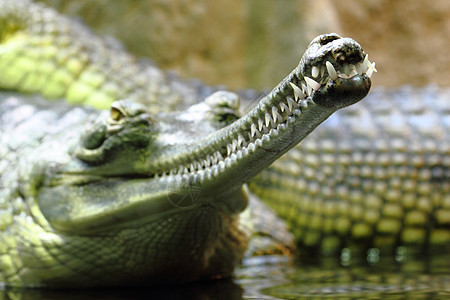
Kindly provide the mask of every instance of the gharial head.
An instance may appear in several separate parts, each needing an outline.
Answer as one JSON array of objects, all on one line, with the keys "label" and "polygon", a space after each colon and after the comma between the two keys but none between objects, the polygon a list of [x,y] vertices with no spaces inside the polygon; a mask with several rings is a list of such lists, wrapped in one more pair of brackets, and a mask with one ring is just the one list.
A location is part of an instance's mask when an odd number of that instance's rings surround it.
[{"label": "gharial head", "polygon": [[[370,78],[375,69],[360,45],[350,38],[342,38],[336,34],[327,34],[315,38],[308,47],[297,68],[266,96],[247,114],[239,118],[237,112],[239,100],[235,94],[228,92],[217,92],[203,102],[183,112],[152,114],[141,105],[125,100],[114,102],[109,113],[103,113],[93,128],[82,137],[69,164],[57,167],[48,172],[58,178],[57,184],[43,185],[37,199],[44,215],[55,228],[68,231],[98,230],[119,220],[137,219],[160,213],[194,208],[200,204],[220,202],[234,211],[241,211],[246,204],[242,197],[231,197],[247,182],[284,153],[297,144],[330,115],[337,110],[357,102],[366,96],[371,86]],[[58,199],[72,199],[77,200],[77,205],[62,203]]]}]

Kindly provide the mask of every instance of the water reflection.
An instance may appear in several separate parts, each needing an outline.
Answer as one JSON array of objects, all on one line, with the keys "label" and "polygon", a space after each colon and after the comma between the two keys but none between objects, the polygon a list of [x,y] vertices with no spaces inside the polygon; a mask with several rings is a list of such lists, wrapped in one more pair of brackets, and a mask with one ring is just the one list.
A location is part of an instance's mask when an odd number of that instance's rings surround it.
[{"label": "water reflection", "polygon": [[11,289],[0,292],[0,300],[53,299],[83,300],[100,299],[122,300],[127,299],[268,299],[294,299],[327,298],[355,299],[368,298],[389,298],[450,299],[450,256],[449,252],[439,253],[408,253],[407,248],[397,248],[394,255],[386,255],[378,249],[372,248],[367,251],[365,256],[358,256],[349,249],[343,249],[340,256],[321,257],[314,259],[310,256],[293,259],[276,256],[258,257],[247,259],[241,267],[236,270],[236,279],[205,282],[176,286],[145,287],[120,289],[62,290],[25,290]]},{"label": "water reflection", "polygon": [[16,289],[4,291],[0,291],[0,300],[121,300],[162,299],[166,300],[177,299],[200,299],[204,300],[223,299],[242,299],[243,291],[242,287],[231,280],[222,280],[218,281],[174,286],[144,287],[135,288],[101,289],[61,290],[22,290]]},{"label": "water reflection", "polygon": [[351,249],[343,249],[340,257],[322,257],[317,260],[302,259],[294,265],[286,274],[287,283],[274,285],[260,290],[262,294],[272,296],[276,299],[301,299],[315,297],[324,298],[360,299],[365,298],[376,299],[395,298],[408,299],[412,297],[422,299],[450,299],[450,256],[448,252],[437,251],[425,253],[408,251],[405,247],[400,247],[394,250],[395,255],[389,255],[376,248],[367,249],[366,256],[352,255]]}]

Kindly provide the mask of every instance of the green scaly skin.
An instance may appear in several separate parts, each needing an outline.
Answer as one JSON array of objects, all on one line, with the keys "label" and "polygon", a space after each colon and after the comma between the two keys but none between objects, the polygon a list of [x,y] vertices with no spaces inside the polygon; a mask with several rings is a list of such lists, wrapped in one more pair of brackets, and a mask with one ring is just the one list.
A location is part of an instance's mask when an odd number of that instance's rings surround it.
[{"label": "green scaly skin", "polygon": [[[338,250],[355,242],[367,247],[418,245],[425,248],[428,244],[444,245],[450,241],[450,234],[447,228],[450,223],[449,184],[449,130],[448,126],[449,98],[445,89],[435,92],[401,91],[390,93],[380,92],[364,106],[360,105],[349,114],[323,129],[323,133],[308,139],[304,147],[297,147],[252,182],[252,190],[276,210],[278,214],[287,220],[300,245],[313,249],[322,248],[325,252]],[[63,97],[71,103],[83,103],[106,109],[114,99],[125,97],[143,103],[152,111],[169,111],[175,107],[180,110],[204,98],[213,91],[199,83],[181,81],[165,75],[155,67],[140,63],[118,47],[113,47],[93,35],[88,29],[37,4],[30,11],[28,1],[15,1],[13,5],[2,5],[3,23],[8,25],[4,31],[3,55],[0,59],[2,86],[26,92],[39,91],[48,98]],[[231,116],[239,107],[230,103]],[[390,100],[399,94],[395,104]],[[328,182],[325,188],[321,182]]]},{"label": "green scaly skin", "polygon": [[124,51],[119,43],[112,40],[100,39],[82,24],[61,16],[55,11],[40,4],[25,0],[12,1],[0,0],[0,40],[2,45],[0,63],[0,79],[2,88],[16,90],[26,93],[40,93],[49,100],[63,98],[72,104],[84,104],[100,109],[108,109],[112,102],[118,99],[126,98],[135,101],[143,101],[152,112],[169,111],[184,108],[198,102],[198,96],[205,96],[210,93],[210,88],[203,92],[201,86],[197,87],[193,83],[187,84],[170,77],[147,61],[139,61]]},{"label": "green scaly skin", "polygon": [[338,252],[344,247],[355,249],[379,248],[392,255],[396,247],[405,246],[412,250],[436,248],[442,251],[450,251],[450,90],[430,86],[423,88],[405,87],[389,91],[373,90],[365,100],[332,116],[299,145],[287,153],[253,180],[249,186],[252,192],[268,203],[287,222],[301,250],[309,250],[307,254]]},{"label": "green scaly skin", "polygon": [[[371,64],[363,60],[366,56],[359,44],[349,38],[342,38],[335,34],[327,34],[313,40],[296,68],[246,115],[238,119],[235,109],[238,105],[237,95],[227,92],[217,92],[185,111],[152,113],[155,107],[151,98],[148,106],[128,100],[113,101],[109,113],[70,107],[63,102],[48,103],[36,97],[20,97],[14,94],[5,94],[0,106],[2,133],[2,168],[16,164],[16,170],[2,171],[0,206],[0,281],[7,285],[36,287],[47,286],[68,287],[110,285],[130,285],[167,282],[172,283],[229,276],[244,254],[249,236],[240,224],[240,214],[246,207],[250,194],[242,186],[308,135],[317,126],[337,110],[355,103],[365,97],[370,88]],[[3,40],[0,59],[1,73],[11,75],[2,77],[3,87],[32,92],[36,78],[30,70],[21,66],[32,64],[18,48],[29,51],[27,30],[12,30],[10,35],[2,29]],[[361,71],[348,78],[329,78],[326,74],[326,62],[332,62],[334,71],[343,72],[347,65],[354,65]],[[308,83],[316,67],[325,74],[316,84]],[[37,6],[31,6],[30,13],[48,11]],[[42,83],[41,88],[54,87],[49,80]],[[70,89],[59,95],[70,97]],[[13,4],[13,12],[21,11]],[[79,85],[76,81],[70,87]]]},{"label": "green scaly skin", "polygon": [[[448,92],[426,103],[421,99],[430,92],[425,89],[419,96],[407,91],[403,105],[392,106],[391,97],[383,92],[371,97],[368,108],[358,106],[330,125],[319,128],[318,134],[310,137],[302,144],[306,147],[295,147],[250,183],[251,190],[268,203],[285,219],[302,247],[322,248],[323,252],[334,251],[354,243],[368,247],[408,245],[448,245],[450,240],[449,162],[448,133]],[[122,50],[99,39],[83,26],[58,15],[52,10],[23,1],[0,1],[0,85],[7,89],[15,89],[25,93],[40,92],[47,98],[65,98],[70,102],[106,108],[116,99],[126,97],[146,105],[144,110],[153,112],[183,109],[208,95],[212,90],[198,83],[184,82],[164,74],[153,66],[136,61]],[[108,226],[108,210],[95,216],[101,210],[114,202],[114,196],[109,202],[73,209],[69,216],[59,216],[67,202],[61,202],[58,209],[48,197],[46,210],[53,222],[31,215],[40,222],[24,225],[30,210],[21,197],[26,196],[28,178],[24,174],[33,173],[32,180],[44,181],[39,170],[22,170],[20,182],[16,172],[3,172],[8,164],[16,164],[19,157],[41,157],[40,151],[31,150],[57,123],[34,125],[35,120],[30,120],[27,134],[18,134],[20,142],[12,142],[9,134],[2,136],[1,158],[0,231],[9,231],[0,237],[0,279],[11,285],[65,285],[72,276],[78,278],[69,285],[86,285],[89,280],[78,274],[92,273],[97,278],[88,284],[128,284],[108,268],[92,270],[92,264],[105,256],[103,263],[114,260],[109,251],[88,255],[106,240],[113,240],[114,233],[92,238],[91,227]],[[82,131],[71,129],[73,137],[67,136],[78,159],[110,176],[117,172],[139,177],[129,162],[140,157],[132,147],[124,152],[134,158],[120,161],[122,155],[116,155],[112,161],[104,162],[119,144],[128,143],[122,137],[109,143],[107,148],[96,152],[97,140],[105,137],[103,123],[84,143],[89,149],[75,146]],[[170,139],[194,140],[236,119],[236,97],[231,94],[218,94],[208,100],[207,109],[194,108],[201,123],[191,122],[182,127],[190,130],[179,135],[169,134]],[[228,236],[222,244],[235,250],[226,253],[222,266],[211,262],[216,271],[202,276],[227,275],[245,247],[247,238],[236,225],[239,206],[238,202],[231,211],[220,215],[221,227],[228,226],[226,234],[219,230],[209,231],[210,236]],[[66,112],[69,120],[74,118],[72,125],[94,121],[76,109],[72,112],[55,102],[51,108],[41,103],[37,108],[49,112],[45,116]],[[48,180],[65,185],[79,185],[81,181],[102,180],[104,173],[79,176],[76,164],[69,165],[77,171],[69,176]],[[40,278],[35,271],[24,268],[19,248],[47,266],[47,274]],[[60,227],[65,235],[69,227],[82,235],[62,246],[69,254],[52,245],[62,237],[45,231]],[[177,191],[166,198],[173,205],[191,207],[193,199],[190,195],[202,189],[190,186],[187,199],[185,192]],[[122,263],[128,263],[133,275],[130,280],[137,284],[141,274],[130,266],[140,254],[139,250],[130,254],[130,248],[117,247],[115,255],[125,254]],[[151,267],[164,268],[167,280],[192,280],[182,273],[190,267],[174,261],[185,268],[174,270],[163,264]],[[41,224],[45,224],[42,236],[50,240],[21,241],[25,246],[37,248],[30,253],[24,245],[18,248],[14,235],[42,233]],[[136,238],[137,233],[123,231],[122,237],[115,238],[123,244]],[[130,104],[115,103],[112,112],[113,117]],[[59,148],[65,143],[59,141],[44,147],[57,157],[51,146]],[[207,213],[196,212],[183,223],[188,224]],[[45,156],[44,161],[55,161],[68,155],[61,149],[61,158]],[[77,258],[68,259],[73,245],[77,245]],[[165,124],[181,115],[158,119]],[[274,226],[271,218],[266,233],[273,234]],[[38,99],[33,99],[24,107],[35,106]],[[142,142],[137,142],[140,154],[145,151]],[[156,136],[164,136],[167,132],[151,131]],[[212,237],[202,240],[216,246]],[[16,111],[20,116],[23,103],[19,103]],[[9,154],[21,148],[21,156]],[[424,127],[423,119],[435,121]],[[153,231],[149,224],[142,232]],[[182,261],[189,260],[192,256],[183,256]],[[1,279],[8,273],[12,279]],[[26,281],[17,273],[25,273]],[[35,194],[33,183],[29,192]],[[59,189],[63,197],[67,190]],[[125,208],[120,214],[130,213]],[[399,115],[404,122],[398,124]],[[97,60],[103,56],[111,59]],[[31,139],[23,138],[31,133]]]}]

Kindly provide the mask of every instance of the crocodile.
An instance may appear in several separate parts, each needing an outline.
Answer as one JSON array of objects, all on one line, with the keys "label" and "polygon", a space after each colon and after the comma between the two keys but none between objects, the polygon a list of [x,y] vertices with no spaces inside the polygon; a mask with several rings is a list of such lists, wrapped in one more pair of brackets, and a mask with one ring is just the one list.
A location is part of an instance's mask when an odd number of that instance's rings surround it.
[{"label": "crocodile", "polygon": [[306,255],[340,253],[342,249],[351,249],[355,254],[372,248],[380,250],[389,256],[405,246],[412,251],[430,252],[432,248],[450,251],[450,89],[431,86],[416,88],[406,86],[395,89],[374,89],[364,101],[339,112],[328,119],[299,145],[284,155],[249,183],[252,192],[272,206],[279,216],[286,220],[295,236],[298,245]]},{"label": "crocodile", "polygon": [[[22,0],[13,2],[0,1],[0,87],[25,93],[40,93],[46,98],[63,98],[71,104],[85,104],[101,109],[111,106],[109,115],[80,107],[71,108],[59,102],[47,103],[38,98],[29,99],[20,94],[6,94],[1,112],[10,122],[2,151],[3,168],[23,160],[18,171],[2,175],[1,217],[0,280],[9,285],[42,286],[72,286],[135,284],[142,281],[171,282],[228,276],[245,251],[248,239],[239,220],[250,197],[250,206],[260,197],[286,219],[300,246],[339,249],[356,240],[367,246],[400,245],[404,243],[445,245],[449,240],[448,127],[448,96],[440,97],[438,104],[423,102],[420,94],[414,102],[391,109],[391,101],[381,92],[373,101],[372,112],[361,106],[336,119],[315,136],[306,139],[305,144],[281,156],[334,111],[357,101],[367,93],[374,66],[362,52],[334,52],[319,64],[304,57],[316,57],[324,48],[340,43],[358,45],[334,34],[322,36],[311,43],[298,68],[253,109],[240,119],[237,95],[224,92],[214,94],[198,105],[191,106],[212,93],[213,89],[194,81],[183,81],[165,74],[148,62],[138,62],[113,41],[98,38],[83,25],[41,5]],[[295,126],[302,134],[282,140],[283,131],[290,130],[290,112],[308,125]],[[10,137],[23,136],[16,127],[33,133],[29,141],[16,142]],[[154,208],[163,223],[143,225]],[[249,153],[250,159],[238,166],[247,146],[263,153]],[[437,130],[421,125],[424,116],[436,121]],[[177,242],[166,230],[182,226]],[[186,242],[182,236],[200,236],[203,243]],[[169,236],[160,236],[157,245],[148,242],[159,231]],[[81,130],[79,124],[94,122],[97,126]],[[408,120],[396,127],[392,126],[398,116]],[[260,172],[247,189],[241,185]],[[8,116],[23,115],[27,117],[13,122]],[[142,200],[149,195],[142,190],[152,191],[152,202]],[[164,212],[165,208],[180,215],[180,219]],[[314,108],[329,111],[319,117]],[[145,249],[126,246],[145,243]],[[118,199],[123,191],[132,198]],[[157,256],[158,264],[145,264]],[[275,141],[271,134],[278,136],[285,144]],[[130,187],[140,190],[139,195],[132,194]],[[164,149],[157,153],[148,152],[156,147]],[[133,101],[113,102],[122,97]],[[391,129],[396,137],[391,144]],[[32,240],[15,239],[19,235]],[[279,129],[277,120],[285,123]],[[371,141],[379,141],[373,149]],[[409,119],[407,112],[417,117]],[[191,171],[198,175],[189,177]]]},{"label": "crocodile", "polygon": [[[249,236],[240,222],[240,215],[247,205],[251,194],[243,185],[299,142],[335,111],[360,101],[369,92],[374,66],[356,41],[333,34],[316,37],[308,47],[298,66],[252,109],[241,118],[238,112],[239,96],[227,91],[215,92],[199,103],[181,111],[155,112],[157,104],[151,98],[146,104],[126,99],[111,102],[109,111],[74,107],[64,102],[48,102],[36,97],[29,98],[6,93],[0,101],[2,152],[0,247],[0,280],[7,285],[32,287],[51,286],[65,287],[184,282],[208,278],[228,277],[244,255]],[[26,11],[8,2],[2,11],[11,22],[2,33],[1,63],[3,88],[34,92],[53,79],[33,75],[28,57],[18,50],[32,51],[25,31],[21,30],[32,18],[23,23],[11,17],[10,13]],[[51,9],[28,9],[32,15],[40,10],[41,21]],[[51,33],[62,27],[52,26],[36,26]],[[83,72],[72,85],[81,90]],[[73,89],[65,89],[69,101]],[[94,95],[91,101],[108,99]],[[39,43],[46,44],[45,37]]]}]

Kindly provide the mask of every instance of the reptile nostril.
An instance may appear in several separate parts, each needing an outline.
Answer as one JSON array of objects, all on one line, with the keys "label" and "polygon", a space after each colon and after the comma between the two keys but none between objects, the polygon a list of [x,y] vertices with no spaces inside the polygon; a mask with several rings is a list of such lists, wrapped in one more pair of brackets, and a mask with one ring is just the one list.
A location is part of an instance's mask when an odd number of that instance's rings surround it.
[{"label": "reptile nostril", "polygon": [[319,42],[321,46],[323,46],[333,41],[342,38],[338,35],[333,33],[325,35],[324,35]]}]

